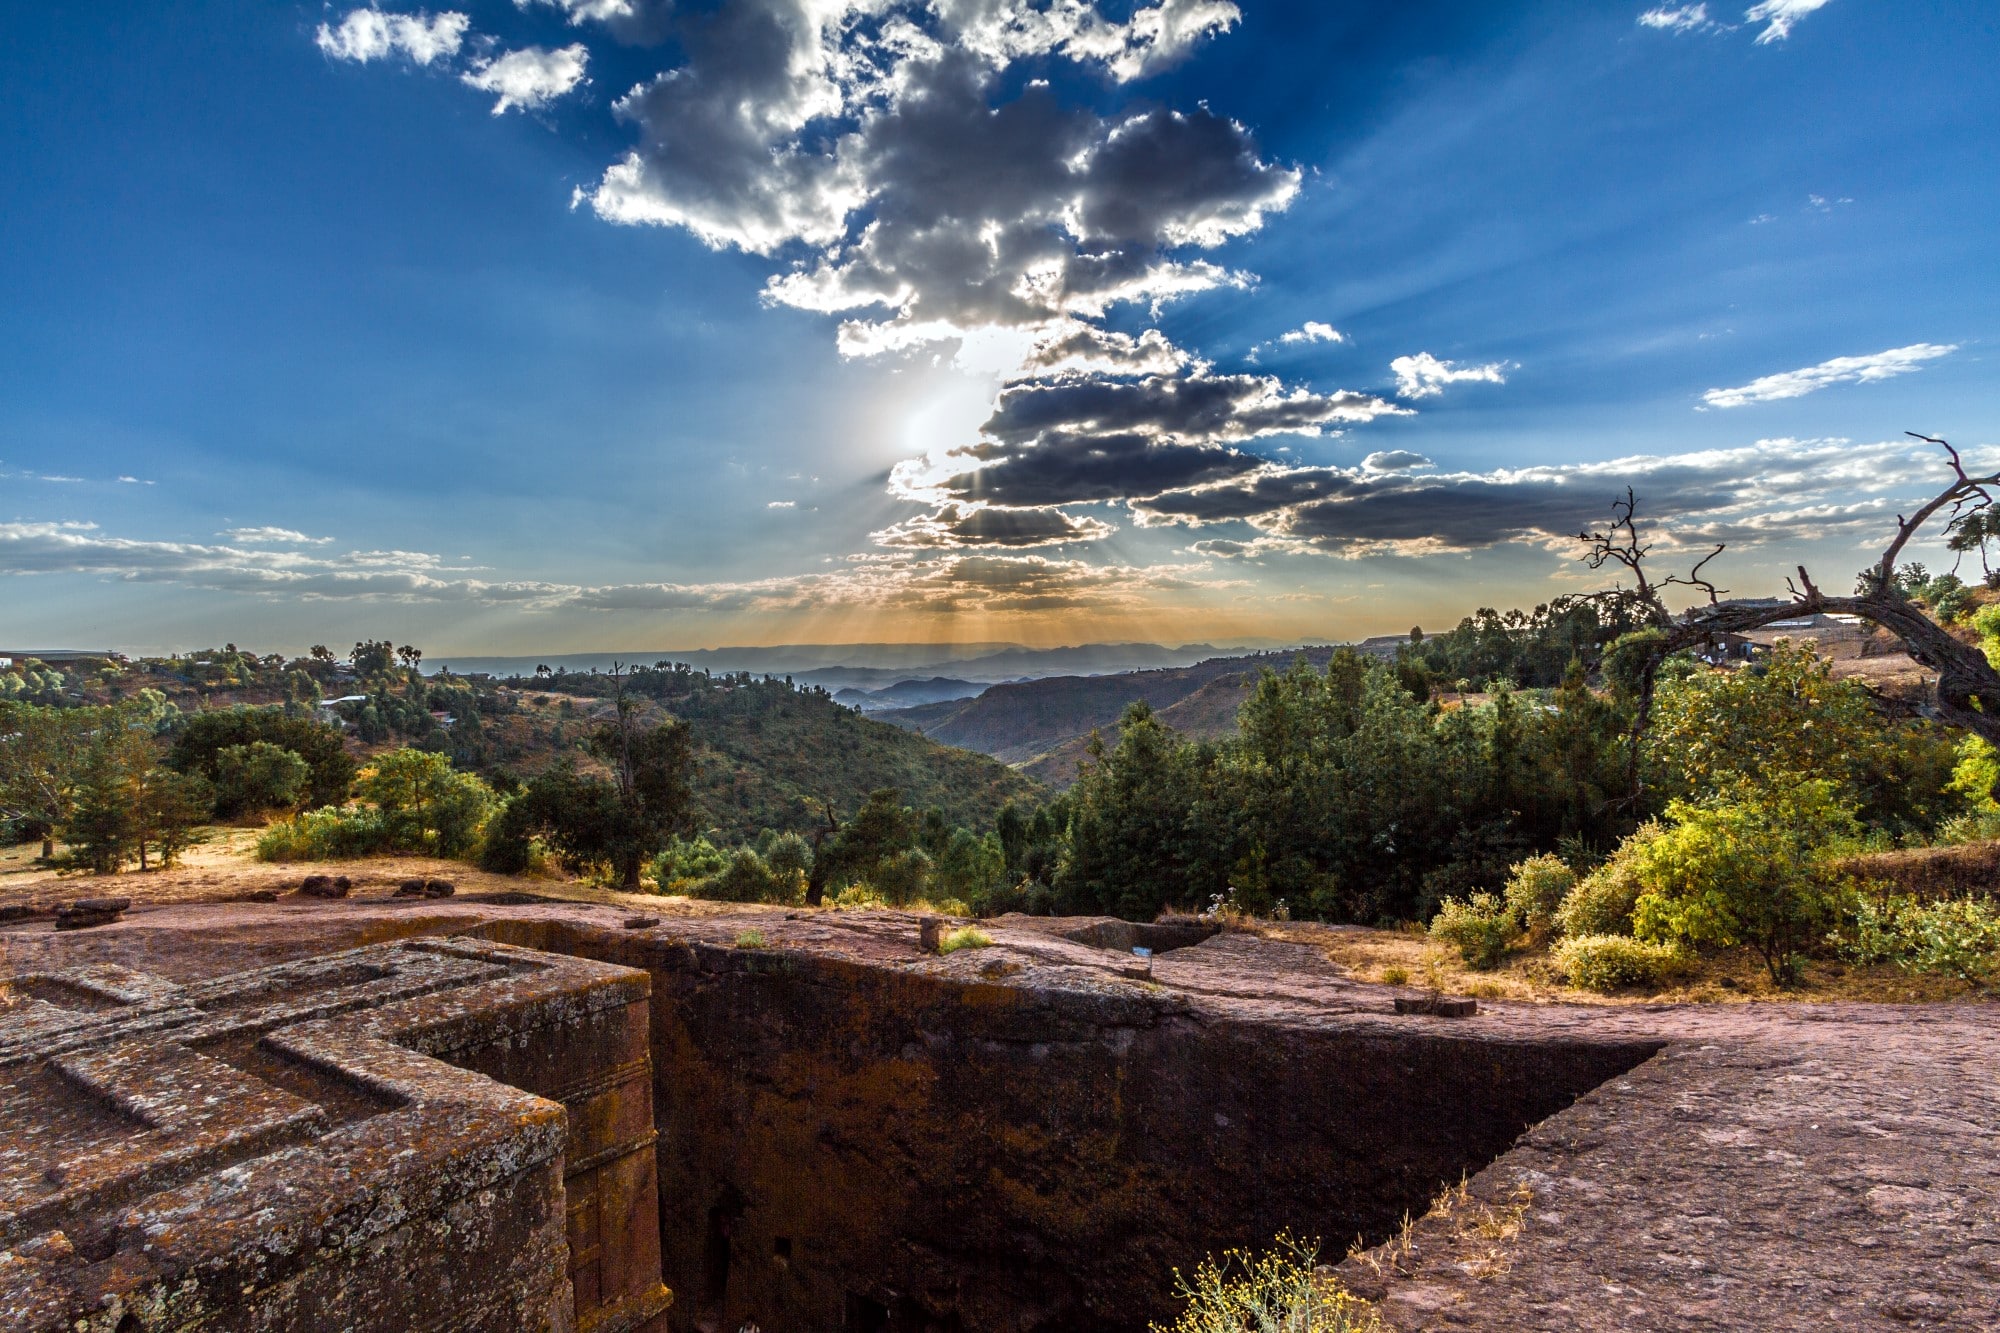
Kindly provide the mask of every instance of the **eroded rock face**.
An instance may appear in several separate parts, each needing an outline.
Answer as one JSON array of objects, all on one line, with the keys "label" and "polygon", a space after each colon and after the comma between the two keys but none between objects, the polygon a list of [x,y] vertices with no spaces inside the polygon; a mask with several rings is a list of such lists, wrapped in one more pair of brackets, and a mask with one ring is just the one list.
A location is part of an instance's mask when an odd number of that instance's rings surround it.
[{"label": "eroded rock face", "polygon": [[[1432,1020],[1393,1019],[1372,988],[1352,987],[1305,947],[1227,937],[1159,959],[1187,988],[1128,978],[1122,957],[1036,931],[999,948],[897,967],[835,953],[840,942],[803,923],[754,951],[704,939],[554,927],[491,927],[498,934],[650,971],[654,990],[655,1105],[661,1128],[662,1258],[686,1316],[707,1327],[1137,1331],[1171,1316],[1172,1271],[1228,1245],[1260,1246],[1285,1227],[1341,1248],[1357,1235],[1379,1240],[1447,1183],[1490,1162],[1527,1127],[1658,1049],[1641,1037],[1498,1041]],[[1227,982],[1231,956],[1248,952],[1273,971],[1348,998],[1349,1016],[1249,1013],[1193,987]]]}]

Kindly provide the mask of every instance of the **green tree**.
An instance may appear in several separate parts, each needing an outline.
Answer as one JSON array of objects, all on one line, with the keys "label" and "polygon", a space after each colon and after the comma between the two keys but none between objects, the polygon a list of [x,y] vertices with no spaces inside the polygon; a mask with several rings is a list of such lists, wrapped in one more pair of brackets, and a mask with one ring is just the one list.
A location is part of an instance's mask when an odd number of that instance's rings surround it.
[{"label": "green tree", "polygon": [[455,771],[448,756],[405,748],[380,756],[355,784],[356,795],[380,809],[391,844],[398,850],[451,858],[465,855],[479,845],[479,835],[497,803],[491,789],[475,775]]},{"label": "green tree", "polygon": [[254,741],[249,744],[226,746],[216,752],[214,763],[215,779],[212,785],[216,812],[225,817],[257,812],[296,809],[310,789],[311,766],[296,753],[265,741]]},{"label": "green tree", "polygon": [[43,832],[42,857],[53,857],[53,835],[68,823],[99,732],[116,722],[114,710],[107,708],[58,708],[0,700],[0,817],[40,828]]},{"label": "green tree", "polygon": [[1833,679],[1830,661],[1818,657],[1810,646],[1781,641],[1761,669],[1699,669],[1660,683],[1647,742],[1647,758],[1665,795],[1684,797],[1752,782],[1779,786],[1793,777],[1826,778],[1858,798],[1865,770],[1884,740],[1885,730],[1865,691],[1854,683]]},{"label": "green tree", "polygon": [[297,754],[311,769],[306,800],[316,806],[338,805],[346,801],[357,767],[339,730],[312,719],[289,717],[277,709],[241,707],[197,713],[181,719],[174,727],[167,764],[183,772],[198,772],[212,783],[219,781],[219,751],[232,746],[248,746],[260,741]]},{"label": "green tree", "polygon": [[1774,984],[1794,983],[1805,951],[1826,935],[1853,889],[1849,878],[1832,866],[1831,857],[1858,845],[1859,825],[1834,782],[1814,778],[1780,790],[1746,786],[1729,799],[1698,805],[1676,800],[1668,806],[1668,830],[1644,845],[1631,867],[1642,891],[1633,912],[1634,934],[1642,939],[1698,945],[1750,945],[1763,958]]},{"label": "green tree", "polygon": [[212,786],[198,774],[189,774],[165,767],[155,767],[144,772],[134,791],[135,840],[141,869],[146,869],[148,843],[158,852],[160,866],[169,868],[176,864],[182,852],[204,839],[198,828],[211,817],[214,803]]}]

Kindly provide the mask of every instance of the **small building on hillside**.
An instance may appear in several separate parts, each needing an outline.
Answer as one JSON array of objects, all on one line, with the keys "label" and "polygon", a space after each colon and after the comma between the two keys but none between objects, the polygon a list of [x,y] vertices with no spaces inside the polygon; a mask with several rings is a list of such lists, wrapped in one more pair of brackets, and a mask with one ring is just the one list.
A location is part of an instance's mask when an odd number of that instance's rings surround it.
[{"label": "small building on hillside", "polygon": [[1412,638],[1407,634],[1370,636],[1354,646],[1354,651],[1361,655],[1372,656],[1386,660],[1394,659],[1399,651],[1410,644]]}]

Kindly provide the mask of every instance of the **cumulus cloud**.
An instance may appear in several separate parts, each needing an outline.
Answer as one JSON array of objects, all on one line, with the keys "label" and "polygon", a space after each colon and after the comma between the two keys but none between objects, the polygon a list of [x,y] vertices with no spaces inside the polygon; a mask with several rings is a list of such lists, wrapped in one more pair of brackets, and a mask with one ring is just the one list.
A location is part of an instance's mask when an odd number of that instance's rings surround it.
[{"label": "cumulus cloud", "polygon": [[1378,473],[1402,472],[1433,467],[1432,460],[1421,454],[1409,451],[1393,450],[1369,453],[1362,461],[1361,466],[1364,471]]},{"label": "cumulus cloud", "polygon": [[335,539],[328,537],[313,537],[295,530],[276,526],[235,527],[216,534],[235,542],[253,544],[321,545],[331,544]]},{"label": "cumulus cloud", "polygon": [[573,27],[595,22],[603,25],[616,37],[624,42],[645,43],[657,41],[666,33],[673,8],[671,0],[514,0],[518,8],[528,9],[538,5],[561,10]]},{"label": "cumulus cloud", "polygon": [[1570,550],[1577,532],[1602,523],[1612,501],[1633,485],[1664,543],[1722,541],[1740,545],[1780,539],[1865,538],[1880,533],[1909,495],[1928,489],[1938,475],[1935,455],[1905,441],[1862,445],[1839,439],[1774,439],[1738,448],[1669,456],[1644,455],[1584,464],[1439,474],[1266,465],[1231,478],[1166,493],[1131,506],[1140,525],[1247,524],[1257,535],[1239,543],[1223,537],[1196,544],[1197,554],[1227,557],[1281,551],[1349,557],[1463,552],[1517,542]]},{"label": "cumulus cloud", "polygon": [[1637,20],[1640,25],[1659,30],[1680,33],[1699,30],[1713,26],[1705,2],[1678,6],[1664,6],[1642,12]]},{"label": "cumulus cloud", "polygon": [[458,12],[395,14],[372,8],[361,8],[350,11],[337,26],[319,25],[315,37],[318,48],[330,57],[363,63],[399,54],[422,67],[457,54],[469,27],[469,16]]},{"label": "cumulus cloud", "polygon": [[1800,397],[1836,384],[1873,382],[1916,371],[1925,363],[1957,351],[1957,345],[1920,343],[1865,356],[1839,357],[1806,368],[1762,377],[1739,387],[1706,390],[1702,400],[1710,407],[1727,408]]},{"label": "cumulus cloud", "polygon": [[1241,17],[1237,6],[1224,0],[1171,0],[1137,9],[1126,23],[1106,19],[1093,4],[1070,2],[1039,8],[1008,0],[939,0],[935,7],[964,48],[997,65],[1036,55],[1059,54],[1080,62],[1100,64],[1114,79],[1123,82],[1145,77],[1184,58],[1207,35],[1228,29]]},{"label": "cumulus cloud", "polygon": [[1107,114],[1062,102],[1043,79],[1009,94],[1002,76],[1017,60],[1063,58],[1130,79],[1235,22],[1235,6],[1199,0],[1168,0],[1116,23],[1080,0],[1040,7],[981,0],[920,4],[736,0],[682,29],[688,62],[632,89],[615,109],[638,132],[639,144],[577,198],[611,221],[684,227],[709,245],[765,254],[806,246],[805,262],[770,279],[767,300],[828,313],[858,312],[842,330],[842,351],[860,356],[953,338],[987,327],[1051,329],[1122,302],[1155,302],[1245,279],[1177,251],[1210,248],[1256,229],[1297,194],[1299,172],[1261,160],[1245,127],[1204,108]]},{"label": "cumulus cloud", "polygon": [[949,504],[933,513],[913,518],[872,534],[871,540],[881,547],[912,549],[937,549],[979,547],[1028,548],[1101,540],[1116,530],[1110,524],[1090,516],[1074,516],[1055,508],[1018,508]]},{"label": "cumulus cloud", "polygon": [[497,116],[511,109],[535,109],[572,90],[583,80],[588,60],[588,50],[580,43],[552,50],[534,46],[506,52],[495,58],[477,61],[460,79],[469,86],[498,95],[492,113]]},{"label": "cumulus cloud", "polygon": [[1427,352],[1393,359],[1391,369],[1397,378],[1397,394],[1407,399],[1437,396],[1450,384],[1464,382],[1504,383],[1505,362],[1466,367],[1438,358]]},{"label": "cumulus cloud", "polygon": [[1326,323],[1317,321],[1307,321],[1300,328],[1283,333],[1278,340],[1282,343],[1291,344],[1325,341],[1338,343],[1345,340],[1343,335]]},{"label": "cumulus cloud", "polygon": [[775,500],[766,503],[766,508],[771,510],[790,509],[796,508],[796,501],[788,500]]},{"label": "cumulus cloud", "polygon": [[1745,21],[1750,24],[1763,23],[1767,25],[1755,40],[1757,44],[1766,44],[1786,39],[1801,19],[1825,6],[1830,0],[1762,0],[1745,12]]}]

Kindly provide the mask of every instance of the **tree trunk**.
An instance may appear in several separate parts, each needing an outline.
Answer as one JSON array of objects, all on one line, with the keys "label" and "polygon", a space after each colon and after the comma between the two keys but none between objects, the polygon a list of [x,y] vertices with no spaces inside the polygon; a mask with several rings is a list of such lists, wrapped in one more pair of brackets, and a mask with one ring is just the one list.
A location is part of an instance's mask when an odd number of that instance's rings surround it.
[{"label": "tree trunk", "polygon": [[41,858],[45,861],[53,859],[54,851],[54,845],[52,836],[45,836],[42,842]]}]

